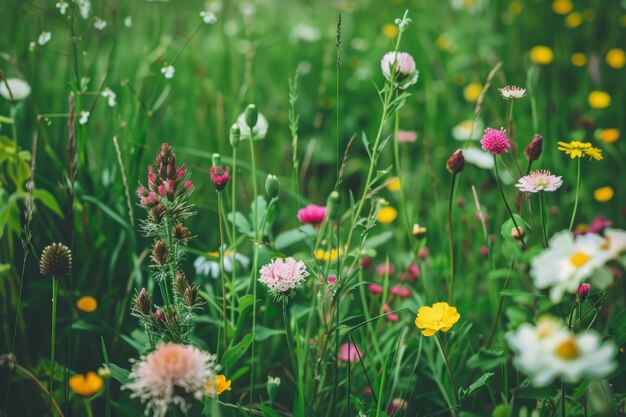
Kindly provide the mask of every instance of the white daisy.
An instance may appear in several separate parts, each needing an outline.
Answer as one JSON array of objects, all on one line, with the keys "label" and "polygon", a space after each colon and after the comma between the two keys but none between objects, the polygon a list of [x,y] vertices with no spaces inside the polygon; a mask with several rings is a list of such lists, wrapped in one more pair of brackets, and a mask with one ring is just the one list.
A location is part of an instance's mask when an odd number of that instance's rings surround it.
[{"label": "white daisy", "polygon": [[574,238],[573,234],[567,230],[554,234],[549,243],[549,247],[545,249],[531,261],[531,268],[530,273],[536,286],[541,289],[550,288],[550,298],[553,303],[558,303],[565,292],[573,294],[583,280],[591,275],[596,268],[603,266],[610,256],[609,252],[602,250],[602,246],[605,241],[601,236],[591,233]]},{"label": "white daisy", "polygon": [[607,228],[604,232],[605,242],[600,248],[609,253],[609,259],[613,260],[618,258],[622,253],[626,252],[626,231],[618,229],[612,228]]},{"label": "white daisy", "polygon": [[42,46],[49,42],[51,39],[51,32],[44,31],[39,35],[37,43],[41,46]]},{"label": "white daisy", "polygon": [[[211,260],[203,256],[199,256],[194,262],[194,266],[198,275],[210,276],[213,278],[220,278],[220,264],[219,260]],[[232,252],[227,250],[224,255],[224,269],[225,273],[231,273],[234,267],[236,268],[236,264],[241,265],[244,269],[249,267],[250,259],[244,255],[236,252]],[[216,258],[220,257],[218,251],[211,254]]]}]

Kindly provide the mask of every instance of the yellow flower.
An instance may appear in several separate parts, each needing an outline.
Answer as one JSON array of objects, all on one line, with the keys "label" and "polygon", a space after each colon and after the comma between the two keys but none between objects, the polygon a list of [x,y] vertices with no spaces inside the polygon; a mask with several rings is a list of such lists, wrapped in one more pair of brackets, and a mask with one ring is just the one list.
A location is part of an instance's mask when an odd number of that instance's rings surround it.
[{"label": "yellow flower", "polygon": [[623,49],[617,48],[613,48],[607,52],[606,57],[606,62],[610,67],[615,69],[619,69],[623,68],[626,62],[626,55]]},{"label": "yellow flower", "polygon": [[380,223],[390,223],[394,221],[397,217],[398,213],[396,209],[392,207],[382,207],[379,211],[377,217],[377,221]]},{"label": "yellow flower", "polygon": [[479,97],[483,87],[480,83],[469,83],[465,88],[463,93],[464,97],[468,102],[472,102],[472,103],[477,101]]},{"label": "yellow flower", "polygon": [[553,53],[552,49],[547,46],[541,45],[533,47],[530,51],[530,58],[532,62],[541,65],[546,65],[550,64],[553,60]]},{"label": "yellow flower", "polygon": [[513,0],[509,5],[509,12],[515,15],[520,13],[523,9],[524,7],[522,2],[518,0]]},{"label": "yellow flower", "polygon": [[209,395],[213,395],[215,392],[215,382],[217,382],[217,395],[221,394],[225,391],[231,391],[231,380],[227,380],[225,376],[220,374],[216,376],[216,381],[209,381],[205,384],[205,388]]},{"label": "yellow flower", "polygon": [[581,14],[577,12],[573,12],[566,17],[565,22],[565,26],[568,28],[573,29],[581,25],[582,21],[582,16]]},{"label": "yellow flower", "polygon": [[576,52],[578,53],[573,53],[571,57],[571,62],[574,66],[581,67],[585,66],[587,62],[587,57],[584,53]]},{"label": "yellow flower", "polygon": [[606,143],[611,143],[615,142],[619,139],[620,135],[620,130],[615,128],[608,128],[610,129],[606,129],[600,130],[598,136],[600,140]]},{"label": "yellow flower", "polygon": [[620,23],[622,27],[626,27],[626,15],[622,15],[620,18]]},{"label": "yellow flower", "polygon": [[560,141],[556,143],[558,143],[558,150],[562,151],[569,155],[571,159],[577,158],[581,158],[584,156],[590,156],[591,159],[601,160],[602,158],[601,150],[598,148],[592,147],[591,143],[588,142],[572,141],[568,143]]},{"label": "yellow flower", "polygon": [[555,13],[563,15],[567,14],[573,10],[573,5],[571,0],[554,0],[552,6],[553,10]]},{"label": "yellow flower", "polygon": [[601,202],[607,202],[611,200],[613,198],[614,192],[613,188],[609,186],[606,186],[599,188],[594,191],[594,197],[596,201]]},{"label": "yellow flower", "polygon": [[420,329],[422,329],[422,334],[425,336],[432,336],[438,331],[448,332],[460,318],[460,315],[455,307],[451,307],[445,302],[437,302],[432,305],[432,307],[424,306],[420,307],[414,324]]},{"label": "yellow flower", "polygon": [[96,373],[90,370],[86,375],[76,374],[70,377],[69,382],[70,389],[75,393],[80,395],[87,396],[91,396],[97,393],[102,389],[104,385],[104,380]]},{"label": "yellow flower", "polygon": [[90,296],[84,296],[79,299],[78,299],[76,303],[76,307],[80,310],[85,312],[90,313],[96,310],[98,305],[97,301],[94,297]]},{"label": "yellow flower", "polygon": [[322,249],[318,249],[315,253],[316,260],[317,259],[323,261],[332,261],[336,260],[339,256],[343,254],[343,250],[341,248],[338,252],[337,249],[331,249],[330,251],[326,251]]},{"label": "yellow flower", "polygon": [[390,38],[394,38],[398,35],[399,31],[398,26],[392,23],[388,23],[382,26],[382,32],[385,36]]},{"label": "yellow flower", "polygon": [[396,177],[393,177],[391,181],[387,184],[387,189],[390,191],[395,192],[400,190],[401,188],[400,179]]},{"label": "yellow flower", "polygon": [[453,48],[453,43],[449,36],[447,34],[443,33],[437,38],[435,43],[438,49],[442,50],[447,52],[452,50]]},{"label": "yellow flower", "polygon": [[588,103],[592,109],[603,109],[609,106],[611,102],[611,98],[608,92],[595,90],[590,92],[588,96]]}]

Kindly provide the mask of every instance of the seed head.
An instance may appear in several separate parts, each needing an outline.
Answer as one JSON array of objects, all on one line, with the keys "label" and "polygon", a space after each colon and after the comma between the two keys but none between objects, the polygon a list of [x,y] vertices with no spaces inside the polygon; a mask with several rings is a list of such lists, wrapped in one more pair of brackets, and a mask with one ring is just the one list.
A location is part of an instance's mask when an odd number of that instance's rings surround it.
[{"label": "seed head", "polygon": [[161,240],[157,240],[153,245],[152,256],[153,261],[158,265],[161,266],[165,265],[168,261],[169,255],[169,249],[167,245]]},{"label": "seed head", "polygon": [[61,243],[53,243],[43,250],[40,262],[40,271],[42,275],[59,277],[67,275],[71,271],[72,261],[72,257],[70,249]]}]

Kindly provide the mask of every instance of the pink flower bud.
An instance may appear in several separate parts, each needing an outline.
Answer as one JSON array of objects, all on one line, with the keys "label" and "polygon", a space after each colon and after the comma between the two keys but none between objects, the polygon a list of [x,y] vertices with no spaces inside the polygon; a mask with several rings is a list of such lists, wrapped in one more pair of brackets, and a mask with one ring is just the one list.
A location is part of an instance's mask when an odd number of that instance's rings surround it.
[{"label": "pink flower bud", "polygon": [[157,201],[157,197],[156,193],[152,192],[150,192],[147,198],[150,203],[155,203]]},{"label": "pink flower bud", "polygon": [[367,268],[371,266],[372,265],[372,261],[370,258],[364,257],[361,260],[361,267],[363,268]]},{"label": "pink flower bud", "polygon": [[327,282],[330,284],[335,284],[336,280],[336,277],[332,275],[329,275],[327,278]]},{"label": "pink flower bud", "polygon": [[584,301],[588,294],[590,288],[589,284],[584,283],[584,284],[579,285],[575,292],[576,297],[580,299],[581,302]]},{"label": "pink flower bud", "polygon": [[429,253],[429,251],[428,247],[423,247],[420,251],[418,255],[418,256],[420,259],[424,259],[428,257]]},{"label": "pink flower bud", "polygon": [[394,286],[390,289],[390,293],[399,297],[406,298],[411,296],[411,290],[408,288],[404,288],[398,285]]},{"label": "pink flower bud", "polygon": [[370,284],[368,287],[368,289],[371,294],[378,295],[382,294],[383,290],[382,286],[381,286],[377,284]]},{"label": "pink flower bud", "polygon": [[411,281],[415,281],[419,279],[420,275],[420,270],[418,265],[414,263],[413,263],[408,266],[409,277]]},{"label": "pink flower bud", "polygon": [[186,182],[184,186],[185,190],[189,190],[192,186],[193,185],[191,180],[190,180]]},{"label": "pink flower bud", "polygon": [[393,274],[395,270],[393,265],[389,263],[382,263],[384,264],[379,264],[376,268],[376,274],[380,276],[388,275],[392,275]]},{"label": "pink flower bud", "polygon": [[489,254],[488,248],[486,246],[482,246],[480,249],[480,253],[483,257],[487,258]]},{"label": "pink flower bud", "polygon": [[164,184],[162,184],[158,186],[158,191],[161,196],[166,196],[167,192],[166,187]]}]

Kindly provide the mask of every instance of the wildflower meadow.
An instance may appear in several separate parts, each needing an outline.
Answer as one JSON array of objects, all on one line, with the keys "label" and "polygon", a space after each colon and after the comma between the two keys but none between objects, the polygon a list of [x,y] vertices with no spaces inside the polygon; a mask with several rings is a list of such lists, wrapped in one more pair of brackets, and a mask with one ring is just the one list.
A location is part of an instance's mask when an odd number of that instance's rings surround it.
[{"label": "wildflower meadow", "polygon": [[246,416],[285,417],[482,417],[624,416],[626,404],[626,139],[626,1],[590,0],[134,0],[1,0],[0,12],[0,417],[143,417]]}]

